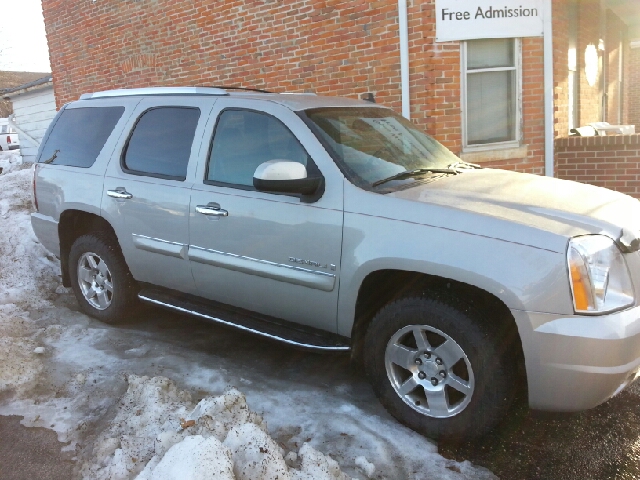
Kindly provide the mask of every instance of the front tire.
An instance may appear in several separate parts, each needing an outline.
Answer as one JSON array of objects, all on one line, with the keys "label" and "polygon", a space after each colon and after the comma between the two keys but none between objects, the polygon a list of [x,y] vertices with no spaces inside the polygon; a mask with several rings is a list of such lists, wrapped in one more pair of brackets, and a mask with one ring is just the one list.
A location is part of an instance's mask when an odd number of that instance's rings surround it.
[{"label": "front tire", "polygon": [[385,408],[402,423],[433,439],[467,440],[483,435],[492,429],[506,413],[514,394],[515,369],[508,353],[498,347],[498,337],[476,313],[456,300],[415,296],[397,300],[382,308],[374,318],[365,337],[365,370],[376,394]]},{"label": "front tire", "polygon": [[122,321],[133,313],[137,305],[137,287],[122,255],[116,239],[104,232],[96,232],[78,238],[72,245],[69,256],[69,271],[72,287],[80,307],[83,312],[106,323],[114,324]]}]

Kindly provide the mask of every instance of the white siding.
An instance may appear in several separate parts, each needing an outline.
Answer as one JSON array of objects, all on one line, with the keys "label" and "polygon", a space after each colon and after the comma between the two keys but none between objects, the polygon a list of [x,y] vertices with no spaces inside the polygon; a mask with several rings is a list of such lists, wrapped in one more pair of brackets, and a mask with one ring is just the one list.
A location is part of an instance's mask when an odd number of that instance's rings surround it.
[{"label": "white siding", "polygon": [[27,138],[20,134],[21,153],[24,161],[29,162],[34,162],[38,149],[46,131],[51,121],[56,114],[56,106],[52,85],[47,87],[31,91],[10,97],[13,103],[14,115],[14,122],[18,128],[38,142],[35,144]]}]

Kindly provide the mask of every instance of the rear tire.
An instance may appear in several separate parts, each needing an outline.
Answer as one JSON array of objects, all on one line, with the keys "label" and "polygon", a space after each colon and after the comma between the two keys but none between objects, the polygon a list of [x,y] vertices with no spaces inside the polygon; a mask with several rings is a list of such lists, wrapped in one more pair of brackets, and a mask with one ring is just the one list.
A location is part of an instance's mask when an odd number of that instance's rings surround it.
[{"label": "rear tire", "polygon": [[121,322],[134,313],[138,304],[137,295],[138,287],[129,270],[123,257],[116,239],[111,235],[105,232],[95,232],[77,238],[71,247],[68,266],[72,288],[82,311],[106,323],[113,324]]},{"label": "rear tire", "polygon": [[366,373],[378,398],[390,414],[409,427],[431,438],[446,440],[467,440],[487,434],[505,415],[513,399],[516,374],[511,355],[499,348],[496,334],[475,312],[454,299],[431,298],[418,296],[399,299],[382,308],[374,318],[366,334],[364,358]]}]

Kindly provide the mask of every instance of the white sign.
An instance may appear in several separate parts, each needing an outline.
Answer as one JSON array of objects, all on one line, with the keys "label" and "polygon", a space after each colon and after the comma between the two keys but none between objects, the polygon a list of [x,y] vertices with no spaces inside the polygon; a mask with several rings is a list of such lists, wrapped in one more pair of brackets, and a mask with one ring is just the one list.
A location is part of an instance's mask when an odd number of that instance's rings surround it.
[{"label": "white sign", "polygon": [[436,42],[490,38],[536,37],[543,36],[544,28],[544,0],[436,0]]}]

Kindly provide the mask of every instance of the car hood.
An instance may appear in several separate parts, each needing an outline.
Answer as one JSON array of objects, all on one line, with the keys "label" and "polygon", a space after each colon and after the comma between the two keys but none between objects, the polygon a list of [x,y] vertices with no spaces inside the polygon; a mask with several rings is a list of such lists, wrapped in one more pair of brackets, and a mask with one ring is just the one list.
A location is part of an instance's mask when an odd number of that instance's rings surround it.
[{"label": "car hood", "polygon": [[637,199],[607,189],[565,180],[493,169],[483,169],[465,173],[389,194],[391,197],[443,207],[447,210],[454,209],[462,214],[450,216],[445,226],[449,228],[455,223],[455,229],[472,233],[559,251],[566,249],[566,240],[571,237],[588,234],[606,234],[616,239],[620,237],[622,227],[634,232],[640,232],[640,203]]}]

